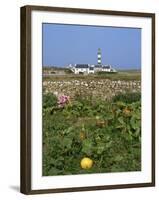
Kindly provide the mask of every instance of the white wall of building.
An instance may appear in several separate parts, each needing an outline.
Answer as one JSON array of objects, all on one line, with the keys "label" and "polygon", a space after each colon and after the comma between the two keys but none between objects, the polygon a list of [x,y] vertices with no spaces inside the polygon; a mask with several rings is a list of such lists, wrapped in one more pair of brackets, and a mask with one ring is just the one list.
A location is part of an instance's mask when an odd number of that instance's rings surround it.
[{"label": "white wall of building", "polygon": [[104,68],[101,70],[104,72],[111,72],[111,69],[109,68],[110,69]]}]

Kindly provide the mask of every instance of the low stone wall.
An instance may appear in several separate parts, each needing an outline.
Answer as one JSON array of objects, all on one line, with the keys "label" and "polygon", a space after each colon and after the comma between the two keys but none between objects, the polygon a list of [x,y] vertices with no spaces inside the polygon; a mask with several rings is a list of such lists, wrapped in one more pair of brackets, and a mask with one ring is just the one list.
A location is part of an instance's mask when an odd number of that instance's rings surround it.
[{"label": "low stone wall", "polygon": [[60,94],[64,94],[69,96],[73,99],[75,95],[91,95],[96,98],[109,99],[110,99],[114,96],[119,93],[132,92],[140,92],[141,90],[141,82],[136,80],[132,81],[116,80],[103,79],[93,80],[77,80],[74,79],[70,80],[59,80],[43,81],[43,92],[46,93],[53,93],[58,95]]}]

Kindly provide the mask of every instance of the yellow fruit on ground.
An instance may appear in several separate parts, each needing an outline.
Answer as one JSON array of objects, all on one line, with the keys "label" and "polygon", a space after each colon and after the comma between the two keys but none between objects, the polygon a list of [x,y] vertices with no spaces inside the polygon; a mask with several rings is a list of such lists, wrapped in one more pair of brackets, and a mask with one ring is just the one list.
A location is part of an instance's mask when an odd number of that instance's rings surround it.
[{"label": "yellow fruit on ground", "polygon": [[91,168],[93,164],[93,160],[87,157],[85,157],[82,159],[80,165],[81,163],[81,168],[86,169],[90,169]]}]

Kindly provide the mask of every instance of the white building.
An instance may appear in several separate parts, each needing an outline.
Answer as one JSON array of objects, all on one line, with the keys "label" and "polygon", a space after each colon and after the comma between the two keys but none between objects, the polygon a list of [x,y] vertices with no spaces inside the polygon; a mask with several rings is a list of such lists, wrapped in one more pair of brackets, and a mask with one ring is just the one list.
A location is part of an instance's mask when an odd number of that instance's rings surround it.
[{"label": "white building", "polygon": [[100,64],[96,64],[98,65],[94,65],[94,70],[95,72],[102,71],[102,65]]},{"label": "white building", "polygon": [[104,65],[106,66],[102,66],[102,71],[105,72],[111,72],[111,66],[109,65]]},{"label": "white building", "polygon": [[90,73],[94,74],[95,70],[94,72],[94,68],[95,67],[91,66],[89,68],[89,74],[92,74]]},{"label": "white building", "polygon": [[94,71],[90,65],[88,64],[76,64],[70,69],[76,74],[85,74],[94,73]]},{"label": "white building", "polygon": [[101,50],[99,47],[97,54],[97,63],[99,64],[95,65],[85,64],[80,64],[70,65],[69,67],[71,70],[72,71],[76,74],[93,74],[97,72],[115,72],[117,71],[110,66],[112,65],[104,65],[100,63],[102,63],[101,60],[102,56],[101,55]]},{"label": "white building", "polygon": [[116,72],[115,68],[114,70],[110,65],[97,65],[81,64],[75,64],[75,65],[70,67],[71,70],[76,74],[93,74],[99,72]]}]

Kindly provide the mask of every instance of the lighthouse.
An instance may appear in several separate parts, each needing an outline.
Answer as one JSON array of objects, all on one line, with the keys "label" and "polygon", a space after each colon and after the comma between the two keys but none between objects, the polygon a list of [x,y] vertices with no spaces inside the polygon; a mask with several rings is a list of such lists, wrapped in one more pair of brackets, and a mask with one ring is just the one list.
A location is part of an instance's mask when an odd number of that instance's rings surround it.
[{"label": "lighthouse", "polygon": [[98,65],[101,65],[101,50],[102,49],[98,48],[97,58],[98,60]]}]

